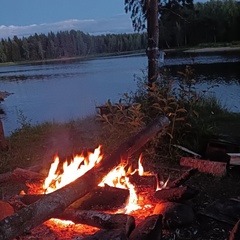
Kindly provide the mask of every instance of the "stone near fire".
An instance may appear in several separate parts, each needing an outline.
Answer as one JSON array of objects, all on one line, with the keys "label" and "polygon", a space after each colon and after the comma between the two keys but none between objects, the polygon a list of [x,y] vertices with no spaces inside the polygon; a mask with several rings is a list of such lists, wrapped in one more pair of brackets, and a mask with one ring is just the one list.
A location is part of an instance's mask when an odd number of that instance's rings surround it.
[{"label": "stone near fire", "polygon": [[0,220],[4,219],[4,218],[13,214],[14,212],[14,210],[12,206],[8,203],[0,200]]},{"label": "stone near fire", "polygon": [[195,215],[191,206],[185,204],[172,202],[167,202],[163,203],[158,203],[155,207],[153,214],[161,214],[162,216],[162,220],[163,228],[166,229],[172,229],[184,226],[189,224],[193,222],[195,218]]}]

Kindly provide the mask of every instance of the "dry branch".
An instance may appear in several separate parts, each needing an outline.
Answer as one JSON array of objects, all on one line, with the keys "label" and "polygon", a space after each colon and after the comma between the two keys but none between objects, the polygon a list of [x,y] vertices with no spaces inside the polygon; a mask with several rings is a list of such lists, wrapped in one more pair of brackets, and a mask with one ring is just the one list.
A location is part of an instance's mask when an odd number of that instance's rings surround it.
[{"label": "dry branch", "polygon": [[119,147],[92,169],[78,179],[62,188],[52,193],[48,194],[43,198],[32,204],[20,210],[14,214],[6,218],[0,222],[0,239],[5,240],[10,240],[26,231],[28,231],[34,227],[37,226],[45,221],[62,212],[71,204],[78,199],[84,196],[92,189],[99,184],[104,176],[120,163],[122,156],[125,160],[142,147],[147,142],[161,130],[165,127],[169,125],[169,120],[165,117],[161,117],[154,121],[136,135],[130,138],[122,144]]}]

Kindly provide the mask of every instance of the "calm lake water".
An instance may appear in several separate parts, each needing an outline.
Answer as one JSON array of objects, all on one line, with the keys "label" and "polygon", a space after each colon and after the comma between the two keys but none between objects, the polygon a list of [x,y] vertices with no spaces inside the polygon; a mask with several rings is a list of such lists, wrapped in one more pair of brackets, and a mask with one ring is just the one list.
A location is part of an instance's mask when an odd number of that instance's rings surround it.
[{"label": "calm lake water", "polygon": [[[125,92],[135,91],[137,87],[134,79],[134,75],[142,77],[142,71],[147,69],[147,56],[139,55],[134,56],[126,56],[73,61],[43,64],[31,64],[12,66],[4,66],[0,67],[0,91],[5,91],[13,93],[4,102],[0,103],[0,108],[6,113],[1,116],[3,123],[6,136],[19,126],[23,115],[29,123],[34,124],[49,121],[64,122],[69,120],[83,117],[96,112],[95,107],[106,102],[109,98],[113,102],[118,101]],[[240,55],[206,55],[208,56],[182,57],[166,57],[165,61],[165,65],[169,67],[176,78],[177,71],[184,69],[184,65],[194,63],[195,75],[195,79],[201,82],[197,85],[199,89],[203,89],[217,83],[219,87],[214,88],[213,91],[217,96],[231,111],[240,112]]]}]

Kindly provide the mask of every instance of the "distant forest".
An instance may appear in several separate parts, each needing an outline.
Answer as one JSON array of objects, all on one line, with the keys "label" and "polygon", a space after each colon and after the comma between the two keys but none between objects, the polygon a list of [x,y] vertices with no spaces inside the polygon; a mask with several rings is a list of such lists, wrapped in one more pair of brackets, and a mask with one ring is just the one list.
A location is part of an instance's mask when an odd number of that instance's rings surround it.
[{"label": "distant forest", "polygon": [[[165,11],[161,10],[161,14],[159,22],[160,30],[160,35],[159,48],[169,48],[195,46],[201,43],[219,43],[240,41],[240,3],[233,0],[227,0],[221,1],[212,0],[209,2],[201,3],[197,3],[191,6],[180,6],[176,5],[166,6]],[[99,54],[116,53],[146,49],[147,45],[147,33],[119,34],[110,34],[95,36],[84,33],[80,31],[70,30],[72,31],[63,31],[55,33],[51,32],[47,34],[37,34],[27,37],[19,38],[15,36],[11,39],[1,39],[0,44],[0,63],[11,62],[39,60],[54,59],[70,57],[90,56]]]}]

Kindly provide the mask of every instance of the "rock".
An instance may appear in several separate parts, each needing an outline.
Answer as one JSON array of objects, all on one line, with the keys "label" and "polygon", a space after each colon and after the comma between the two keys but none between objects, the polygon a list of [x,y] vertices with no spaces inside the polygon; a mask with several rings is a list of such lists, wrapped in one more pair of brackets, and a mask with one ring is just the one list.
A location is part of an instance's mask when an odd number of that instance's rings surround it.
[{"label": "rock", "polygon": [[8,203],[0,200],[0,221],[6,217],[12,215],[14,212],[14,210],[12,206]]},{"label": "rock", "polygon": [[181,227],[185,225],[187,225],[193,222],[195,218],[195,215],[191,206],[185,204],[172,202],[167,202],[163,203],[160,203],[155,206],[154,213],[152,214],[160,214],[163,216],[162,219],[163,228],[166,229],[172,229]]}]

